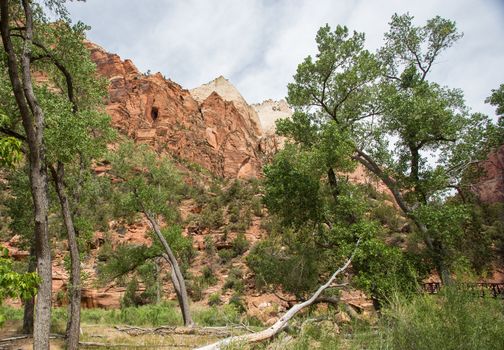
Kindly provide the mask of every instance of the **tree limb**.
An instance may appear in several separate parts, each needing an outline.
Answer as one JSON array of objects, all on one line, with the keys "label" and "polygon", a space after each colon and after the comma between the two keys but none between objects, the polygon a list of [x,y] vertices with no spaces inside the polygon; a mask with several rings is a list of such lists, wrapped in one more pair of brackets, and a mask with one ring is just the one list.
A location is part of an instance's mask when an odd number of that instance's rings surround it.
[{"label": "tree limb", "polygon": [[348,268],[357,251],[358,245],[361,243],[359,238],[351,255],[345,263],[344,265],[334,272],[326,283],[318,288],[316,292],[307,300],[301,303],[295,305],[288,311],[274,324],[270,327],[262,331],[255,333],[229,337],[220,341],[195,349],[198,350],[219,350],[225,346],[235,342],[240,343],[242,342],[249,343],[259,342],[273,337],[285,329],[291,319],[300,311],[306,307],[312,305],[319,298],[323,291],[331,285],[337,276]]}]

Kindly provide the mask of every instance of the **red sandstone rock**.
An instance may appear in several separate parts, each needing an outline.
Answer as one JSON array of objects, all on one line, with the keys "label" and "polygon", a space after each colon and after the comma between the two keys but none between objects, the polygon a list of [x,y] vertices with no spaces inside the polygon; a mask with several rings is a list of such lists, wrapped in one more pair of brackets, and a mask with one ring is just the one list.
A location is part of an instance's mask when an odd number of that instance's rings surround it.
[{"label": "red sandstone rock", "polygon": [[475,191],[483,202],[489,203],[504,202],[504,144],[498,150],[490,154],[487,160],[481,164],[485,174],[475,186]]},{"label": "red sandstone rock", "polygon": [[199,164],[219,176],[231,178],[249,178],[259,176],[262,164],[258,146],[259,142],[260,127],[250,127],[257,124],[252,115],[237,109],[233,102],[225,101],[214,91],[200,103],[193,98],[189,92],[170,80],[165,79],[160,73],[149,75],[142,75],[130,60],[122,61],[117,55],[109,53],[96,45],[88,43],[92,59],[97,65],[98,72],[109,80],[109,97],[106,110],[111,117],[113,125],[123,133],[139,142],[151,144],[157,151],[167,151],[176,157]]}]

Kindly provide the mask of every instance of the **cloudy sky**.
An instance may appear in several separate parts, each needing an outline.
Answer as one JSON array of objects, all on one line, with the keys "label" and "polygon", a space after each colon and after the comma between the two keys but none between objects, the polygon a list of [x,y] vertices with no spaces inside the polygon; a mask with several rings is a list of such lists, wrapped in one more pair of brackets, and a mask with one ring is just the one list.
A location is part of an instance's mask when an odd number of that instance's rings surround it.
[{"label": "cloudy sky", "polygon": [[160,72],[187,88],[193,88],[222,75],[229,79],[239,90],[250,104],[269,98],[278,99],[285,97],[287,83],[291,82],[297,66],[307,55],[315,53],[315,34],[319,27],[327,23],[334,28],[338,23],[366,34],[367,48],[374,51],[380,46],[392,14],[410,12],[419,25],[436,15],[455,20],[460,31],[464,32],[464,37],[440,58],[431,78],[442,84],[463,89],[468,104],[472,109],[493,115],[494,109],[482,102],[490,94],[490,90],[504,83],[504,0],[286,0],[88,0],[84,3],[70,3],[69,8],[74,21],[81,20],[92,27],[88,34],[89,39],[122,57],[131,59],[141,71]]}]

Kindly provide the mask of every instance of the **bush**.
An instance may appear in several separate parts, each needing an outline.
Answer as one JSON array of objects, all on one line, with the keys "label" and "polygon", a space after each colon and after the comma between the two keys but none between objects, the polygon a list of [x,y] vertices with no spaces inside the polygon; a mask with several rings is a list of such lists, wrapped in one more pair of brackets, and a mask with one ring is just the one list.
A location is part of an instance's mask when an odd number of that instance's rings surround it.
[{"label": "bush", "polygon": [[233,250],[229,249],[221,249],[220,251],[219,249],[218,255],[221,261],[221,263],[225,264],[235,257],[236,257],[236,253]]},{"label": "bush", "polygon": [[234,294],[233,294],[229,301],[229,304],[234,306],[240,313],[242,313],[246,311],[246,308],[242,298],[240,294],[236,293]]},{"label": "bush", "polygon": [[206,287],[205,282],[204,284],[203,278],[199,277],[196,277],[187,283],[186,288],[187,286],[188,293],[189,295],[193,301],[199,301],[203,299],[203,292]]},{"label": "bush", "polygon": [[230,272],[223,286],[223,290],[230,289],[234,289],[237,293],[242,293],[244,289],[244,285],[242,277],[243,277],[242,271],[238,269],[234,268],[230,271]]},{"label": "bush", "polygon": [[207,266],[205,266],[202,271],[202,275],[203,281],[205,284],[209,286],[214,285],[217,283],[217,279],[211,267]]},{"label": "bush", "polygon": [[237,256],[242,254],[246,252],[249,248],[249,244],[250,245],[245,236],[243,233],[239,233],[235,239],[234,239],[232,244],[233,246],[233,250]]},{"label": "bush", "polygon": [[482,298],[475,294],[465,290],[445,287],[438,296],[424,295],[414,297],[410,302],[397,297],[384,312],[385,317],[381,323],[380,331],[381,345],[377,341],[374,348],[384,348],[384,341],[387,349],[408,350],[416,350],[445,349],[449,350],[462,349],[469,350],[504,349],[504,317],[501,300]]},{"label": "bush", "polygon": [[206,254],[210,257],[214,256],[216,252],[215,243],[212,237],[213,236],[208,235],[204,237],[204,245]]},{"label": "bush", "polygon": [[203,326],[223,326],[240,323],[241,318],[240,313],[234,305],[227,304],[218,308],[214,306],[210,308],[197,310],[198,311],[193,312],[193,318],[196,324]]},{"label": "bush", "polygon": [[139,303],[139,299],[136,293],[136,292],[138,288],[138,282],[136,278],[133,278],[128,284],[126,288],[125,292],[120,302],[121,304],[121,308],[128,307],[137,306],[141,303]]},{"label": "bush", "polygon": [[208,305],[212,306],[216,306],[221,304],[222,303],[221,296],[219,293],[214,293],[209,296]]},{"label": "bush", "polygon": [[262,209],[262,201],[260,197],[254,197],[252,200],[251,205],[252,211],[254,215],[258,217],[262,217],[263,216]]}]

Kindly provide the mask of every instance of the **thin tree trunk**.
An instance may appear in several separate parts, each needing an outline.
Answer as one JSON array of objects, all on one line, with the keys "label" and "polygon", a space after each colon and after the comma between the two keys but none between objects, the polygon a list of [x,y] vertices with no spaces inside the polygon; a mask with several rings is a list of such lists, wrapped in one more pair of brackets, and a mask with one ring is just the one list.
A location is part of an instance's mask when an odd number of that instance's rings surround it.
[{"label": "thin tree trunk", "polygon": [[[34,314],[35,298],[33,297],[25,301],[24,305],[23,326],[23,334],[33,334]],[[36,265],[35,250],[33,244],[30,247],[30,254],[28,266],[28,272],[36,272]]]},{"label": "thin tree trunk", "polygon": [[353,157],[362,164],[368,170],[382,180],[382,181],[392,193],[396,202],[405,215],[413,221],[424,237],[424,241],[430,251],[433,255],[435,267],[443,283],[447,284],[451,284],[451,273],[445,262],[444,255],[444,250],[441,242],[434,240],[428,230],[427,226],[415,215],[410,207],[406,202],[401,192],[397,188],[395,180],[393,179],[387,174],[374,162],[372,158],[362,151],[358,149],[356,150],[357,156]]},{"label": "thin tree trunk", "polygon": [[53,165],[50,168],[61,208],[61,210],[67,232],[71,266],[69,295],[70,297],[68,318],[66,332],[66,347],[71,350],[78,349],[80,330],[80,305],[81,301],[80,258],[76,233],[64,183],[64,164],[58,162],[56,170]]},{"label": "thin tree trunk", "polygon": [[[49,350],[49,339],[51,316],[52,279],[51,253],[48,228],[48,191],[47,168],[45,161],[45,150],[43,137],[44,127],[44,117],[43,112],[34,94],[31,76],[30,63],[33,32],[32,10],[28,0],[22,0],[25,17],[25,34],[20,63],[13,46],[9,26],[11,22],[9,17],[9,0],[0,0],[0,29],[4,48],[7,55],[8,71],[16,103],[19,109],[29,148],[30,179],[34,208],[35,232],[34,236],[35,250],[37,261],[37,271],[41,279],[35,303],[34,340],[34,350]],[[21,77],[18,75],[21,70]]]},{"label": "thin tree trunk", "polygon": [[[148,219],[156,235],[162,244],[166,254],[168,260],[172,267],[172,278],[174,284],[175,290],[177,290],[177,286],[176,282],[178,282],[179,292],[177,295],[179,299],[180,306],[185,326],[190,327],[194,325],[193,321],[190,314],[189,303],[189,299],[188,297],[184,279],[179,266],[177,260],[164,236],[162,234],[159,226],[156,220],[153,215],[145,211],[144,213]],[[173,276],[174,276],[177,281],[173,280]]]},{"label": "thin tree trunk", "polygon": [[274,324],[270,327],[262,331],[255,333],[247,334],[239,336],[232,336],[212,344],[195,349],[198,350],[218,350],[232,343],[251,343],[263,341],[273,337],[285,329],[291,319],[301,310],[315,303],[324,290],[331,286],[331,285],[337,276],[348,268],[357,250],[360,240],[359,239],[354,250],[349,258],[344,265],[334,272],[326,283],[318,288],[316,292],[307,300],[301,303],[295,305],[290,309]]}]

